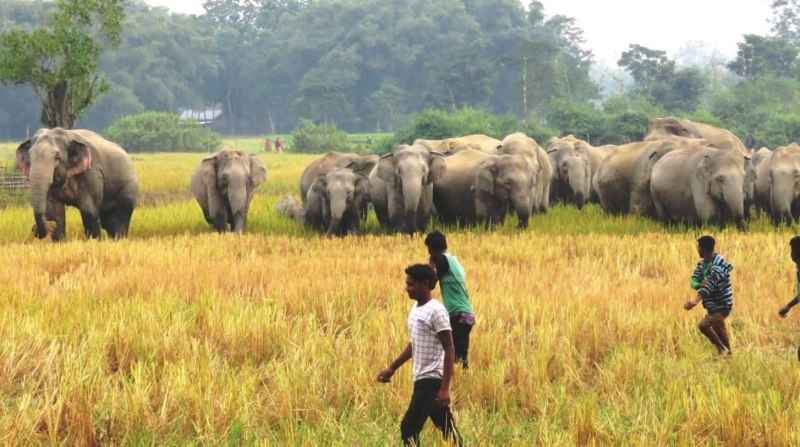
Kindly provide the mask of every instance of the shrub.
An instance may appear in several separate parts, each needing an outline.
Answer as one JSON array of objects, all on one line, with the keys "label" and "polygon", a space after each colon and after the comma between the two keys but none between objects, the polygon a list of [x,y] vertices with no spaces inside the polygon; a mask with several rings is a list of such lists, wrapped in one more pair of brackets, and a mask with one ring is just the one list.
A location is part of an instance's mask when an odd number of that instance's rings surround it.
[{"label": "shrub", "polygon": [[607,133],[606,118],[601,111],[590,104],[572,102],[565,100],[556,100],[551,103],[549,112],[547,116],[548,124],[556,128],[560,129],[562,135],[566,135],[571,134],[592,144],[596,144],[600,142]]},{"label": "shrub", "polygon": [[331,151],[339,151],[346,152],[351,149],[348,140],[347,134],[339,130],[335,125],[329,124],[316,124],[309,120],[303,120],[300,126],[293,132],[293,151],[303,153],[323,153]]},{"label": "shrub", "polygon": [[217,134],[194,120],[181,120],[177,114],[162,112],[146,112],[124,117],[111,124],[104,132],[106,137],[116,142],[130,152],[213,152],[221,147],[221,139]]}]

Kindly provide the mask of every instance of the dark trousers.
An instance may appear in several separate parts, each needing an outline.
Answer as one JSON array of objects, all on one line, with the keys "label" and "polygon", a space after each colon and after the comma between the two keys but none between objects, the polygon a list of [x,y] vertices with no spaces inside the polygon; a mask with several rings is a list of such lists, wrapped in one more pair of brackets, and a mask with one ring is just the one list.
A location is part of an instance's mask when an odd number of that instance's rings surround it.
[{"label": "dark trousers", "polygon": [[460,315],[454,315],[450,317],[453,339],[455,358],[456,363],[461,362],[464,369],[468,368],[468,357],[470,334],[472,328],[472,324],[460,323]]},{"label": "dark trousers", "polygon": [[439,406],[435,401],[438,392],[441,386],[441,379],[421,379],[414,383],[413,393],[409,407],[401,423],[401,434],[404,445],[419,446],[419,435],[428,417],[432,420],[434,424],[443,434],[446,440],[456,431],[452,413],[448,407]]}]

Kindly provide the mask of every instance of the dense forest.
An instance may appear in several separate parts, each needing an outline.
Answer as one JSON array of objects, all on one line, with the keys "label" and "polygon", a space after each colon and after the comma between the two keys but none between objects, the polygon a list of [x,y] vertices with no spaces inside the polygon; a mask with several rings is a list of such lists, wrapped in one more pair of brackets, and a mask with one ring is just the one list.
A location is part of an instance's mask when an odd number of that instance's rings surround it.
[{"label": "dense forest", "polygon": [[[671,113],[727,127],[754,145],[776,145],[800,139],[800,0],[774,0],[771,35],[743,35],[736,58],[726,61],[714,56],[674,59],[664,52],[632,43],[618,61],[619,88],[604,89],[590,47],[573,18],[548,14],[545,4],[536,0],[524,5],[518,0],[411,0],[391,3],[384,0],[206,0],[204,15],[187,17],[134,0],[127,2],[120,46],[102,54],[100,69],[110,88],[79,120],[78,126],[102,130],[119,117],[146,111],[222,108],[224,118],[217,129],[227,133],[290,132],[304,119],[329,123],[351,132],[393,131],[407,124],[413,115],[428,108],[455,110],[470,107],[535,123],[562,133],[574,133],[598,143],[610,140],[608,126],[641,126],[642,119]],[[0,138],[18,138],[39,125],[41,106],[28,86],[0,85]],[[0,5],[0,31],[18,28],[29,29],[45,24],[52,3],[38,0],[4,0]]]}]

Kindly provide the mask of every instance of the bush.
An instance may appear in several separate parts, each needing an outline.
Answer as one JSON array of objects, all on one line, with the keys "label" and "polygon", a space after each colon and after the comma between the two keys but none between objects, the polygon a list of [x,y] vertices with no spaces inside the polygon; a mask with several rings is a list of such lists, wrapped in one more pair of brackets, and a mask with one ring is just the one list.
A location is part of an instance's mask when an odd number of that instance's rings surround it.
[{"label": "bush", "polygon": [[607,121],[602,112],[590,104],[584,103],[577,103],[565,100],[556,100],[551,103],[549,112],[547,116],[548,124],[556,128],[560,129],[562,135],[566,135],[571,134],[592,144],[599,144],[607,134]]},{"label": "bush", "polygon": [[162,112],[146,112],[124,117],[111,124],[104,132],[105,136],[123,147],[130,152],[213,152],[221,147],[221,139],[216,133],[204,127],[194,120],[181,120],[177,114]]},{"label": "bush", "polygon": [[607,117],[606,132],[602,139],[595,143],[600,144],[624,144],[637,141],[642,141],[648,130],[649,122],[648,116],[642,112],[630,111]]},{"label": "bush", "polygon": [[324,153],[332,151],[336,151],[347,152],[351,150],[348,140],[347,134],[337,129],[336,125],[328,124],[316,124],[309,120],[303,120],[300,126],[293,132],[293,143],[292,150],[296,152],[305,153]]}]

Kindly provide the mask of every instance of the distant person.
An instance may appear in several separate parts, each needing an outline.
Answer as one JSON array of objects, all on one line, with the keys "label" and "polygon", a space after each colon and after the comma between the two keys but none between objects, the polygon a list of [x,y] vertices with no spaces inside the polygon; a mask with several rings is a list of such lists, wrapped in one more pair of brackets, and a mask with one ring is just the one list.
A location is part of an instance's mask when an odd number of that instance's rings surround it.
[{"label": "distant person", "polygon": [[443,305],[431,297],[431,291],[435,288],[437,280],[435,271],[428,265],[417,264],[406,268],[406,291],[410,299],[416,301],[409,314],[407,323],[411,341],[400,355],[393,361],[389,367],[378,374],[377,381],[387,384],[398,368],[411,359],[414,387],[410,403],[401,424],[401,437],[404,445],[419,445],[419,435],[428,417],[448,440],[457,431],[450,408],[450,396],[449,392],[453,369],[454,356],[452,335],[447,312]]},{"label": "distant person", "polygon": [[273,152],[274,150],[274,148],[272,140],[268,137],[266,137],[264,143],[264,152]]},{"label": "distant person", "polygon": [[732,354],[730,343],[725,323],[725,319],[730,315],[733,305],[733,294],[730,277],[733,266],[726,261],[722,256],[715,252],[715,239],[710,236],[702,236],[698,241],[698,252],[701,258],[692,276],[691,285],[697,292],[696,298],[689,300],[684,306],[687,311],[692,309],[701,301],[708,314],[699,324],[698,328],[717,349],[720,354],[728,355]]},{"label": "distant person", "polygon": [[756,141],[752,131],[751,131],[747,133],[745,141],[745,145],[747,149],[754,149],[756,145]]},{"label": "distant person", "polygon": [[[780,309],[779,314],[781,318],[786,318],[791,309],[800,303],[800,236],[795,236],[790,241],[790,253],[792,261],[795,263],[796,284],[795,295],[793,299]],[[798,359],[800,359],[800,348],[798,348]]]},{"label": "distant person", "polygon": [[436,270],[442,295],[443,302],[448,312],[453,333],[455,356],[455,361],[461,364],[464,369],[468,369],[468,355],[471,330],[475,323],[475,317],[467,289],[465,272],[457,258],[448,252],[446,236],[437,230],[427,235],[425,241],[430,257],[430,263]]},{"label": "distant person", "polygon": [[283,140],[279,137],[277,137],[275,141],[275,149],[277,153],[283,153],[284,151],[284,145]]}]

